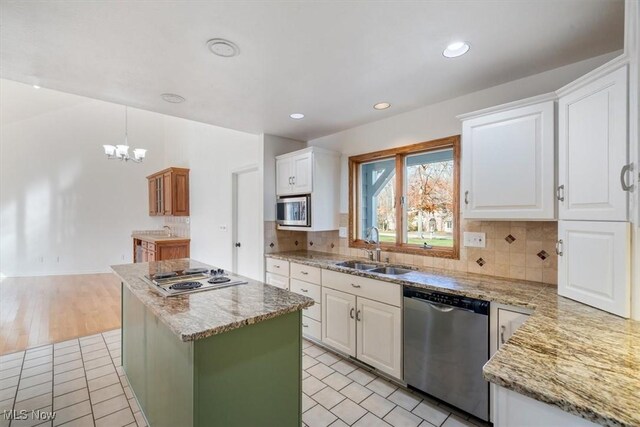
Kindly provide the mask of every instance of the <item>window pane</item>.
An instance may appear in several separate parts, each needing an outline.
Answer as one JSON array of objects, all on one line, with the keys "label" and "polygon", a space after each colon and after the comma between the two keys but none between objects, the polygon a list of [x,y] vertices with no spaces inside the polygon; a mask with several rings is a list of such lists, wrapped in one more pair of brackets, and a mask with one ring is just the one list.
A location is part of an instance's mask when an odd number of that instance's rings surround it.
[{"label": "window pane", "polygon": [[453,229],[455,219],[453,213],[454,190],[453,149],[451,148],[408,156],[405,160],[405,230],[403,230],[403,243],[448,247],[453,247]]},{"label": "window pane", "polygon": [[384,242],[395,242],[396,221],[394,204],[395,196],[395,158],[366,163],[363,163],[360,167],[360,202],[358,238],[363,239],[367,238],[367,232],[373,225],[380,230],[380,240]]}]

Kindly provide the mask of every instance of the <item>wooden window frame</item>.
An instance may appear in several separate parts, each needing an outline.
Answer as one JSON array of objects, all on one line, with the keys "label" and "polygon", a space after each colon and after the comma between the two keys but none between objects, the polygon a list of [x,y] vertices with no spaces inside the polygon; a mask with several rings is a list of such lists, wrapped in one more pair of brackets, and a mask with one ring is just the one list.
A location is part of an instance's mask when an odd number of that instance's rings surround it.
[{"label": "wooden window frame", "polygon": [[[448,137],[419,143],[411,145],[349,157],[349,247],[366,250],[372,250],[375,246],[357,238],[357,229],[358,213],[360,208],[359,191],[360,177],[359,170],[360,164],[378,160],[395,158],[396,214],[396,243],[380,242],[380,248],[384,251],[453,259],[459,259],[460,239],[460,134]],[[453,230],[454,242],[452,248],[438,247],[427,249],[413,244],[398,242],[398,235],[403,232],[405,227],[401,199],[404,193],[404,164],[407,156],[431,151],[445,148],[452,148],[454,168],[453,179]]]}]

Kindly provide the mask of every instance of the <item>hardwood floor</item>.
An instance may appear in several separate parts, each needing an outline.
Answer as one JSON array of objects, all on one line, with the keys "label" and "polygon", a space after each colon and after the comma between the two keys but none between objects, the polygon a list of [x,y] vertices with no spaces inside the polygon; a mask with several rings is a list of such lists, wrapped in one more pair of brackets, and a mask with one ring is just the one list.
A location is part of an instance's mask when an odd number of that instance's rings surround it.
[{"label": "hardwood floor", "polygon": [[28,277],[0,279],[0,355],[14,352],[41,345],[68,340],[77,337],[95,334],[120,327],[120,283],[114,274],[93,274],[87,275]]}]

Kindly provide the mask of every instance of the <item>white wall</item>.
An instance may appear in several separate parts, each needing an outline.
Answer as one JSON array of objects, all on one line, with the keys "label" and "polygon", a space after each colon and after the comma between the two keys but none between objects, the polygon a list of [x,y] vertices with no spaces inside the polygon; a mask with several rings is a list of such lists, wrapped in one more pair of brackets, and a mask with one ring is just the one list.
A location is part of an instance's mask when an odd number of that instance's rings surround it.
[{"label": "white wall", "polygon": [[276,162],[275,157],[279,155],[302,149],[306,147],[306,142],[299,141],[287,138],[265,134],[263,136],[264,158],[264,221],[276,221],[276,215],[275,209],[276,205]]},{"label": "white wall", "polygon": [[[31,86],[0,79],[0,272],[6,276],[106,272],[112,264],[131,262],[132,253],[131,230],[162,228],[163,219],[148,216],[148,190],[146,176],[169,166],[190,167],[191,257],[230,270],[232,265],[232,235],[231,174],[233,169],[252,164],[262,167],[262,140],[260,136],[145,111],[129,108],[129,146],[148,148],[147,159],[140,164],[105,159],[101,145],[122,143],[124,136],[124,106],[45,89],[36,90]],[[262,199],[256,201],[256,215],[262,218]],[[254,243],[263,249],[263,232]],[[227,225],[227,231],[220,231],[219,225]]]},{"label": "white wall", "polygon": [[35,90],[31,86],[0,79],[0,272],[7,276],[99,272],[109,271],[109,265],[132,261],[132,247],[130,235],[133,229],[160,228],[161,220],[148,216],[146,175],[164,166],[162,115],[129,108],[129,141],[131,145],[149,149],[145,163],[137,164],[105,159],[102,144],[120,144],[124,139],[124,106],[44,89]]},{"label": "white wall", "polygon": [[319,146],[343,153],[341,175],[341,213],[348,212],[348,157],[354,155],[431,140],[461,133],[461,123],[456,117],[457,115],[553,91],[620,54],[615,52],[576,63],[442,102],[353,128],[331,135],[309,141],[309,145]]},{"label": "white wall", "polygon": [[[165,116],[164,126],[166,155],[165,161],[166,165],[190,168],[191,258],[226,269],[231,270],[233,261],[232,204],[232,172],[248,166],[258,166],[262,177],[262,136],[214,126],[169,116]],[[263,203],[261,198],[256,201],[255,214],[262,218]],[[263,248],[264,233],[261,231],[260,235],[255,237],[255,244]],[[259,261],[262,266],[262,257]]]}]

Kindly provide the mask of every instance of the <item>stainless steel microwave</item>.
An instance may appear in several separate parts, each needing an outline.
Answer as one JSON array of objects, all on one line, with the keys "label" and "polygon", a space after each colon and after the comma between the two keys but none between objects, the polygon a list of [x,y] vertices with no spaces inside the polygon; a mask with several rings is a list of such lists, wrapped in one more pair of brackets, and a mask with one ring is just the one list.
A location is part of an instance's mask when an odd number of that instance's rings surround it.
[{"label": "stainless steel microwave", "polygon": [[311,227],[310,200],[310,195],[305,196],[285,197],[278,198],[276,210],[276,221],[279,226],[301,227]]}]

